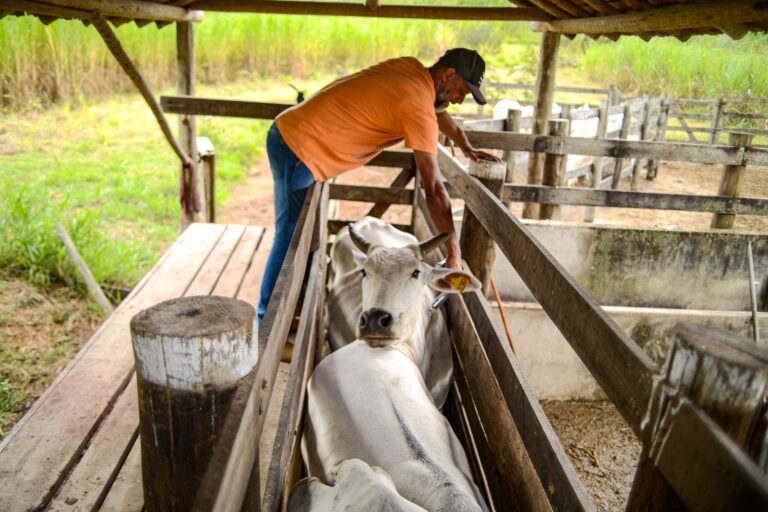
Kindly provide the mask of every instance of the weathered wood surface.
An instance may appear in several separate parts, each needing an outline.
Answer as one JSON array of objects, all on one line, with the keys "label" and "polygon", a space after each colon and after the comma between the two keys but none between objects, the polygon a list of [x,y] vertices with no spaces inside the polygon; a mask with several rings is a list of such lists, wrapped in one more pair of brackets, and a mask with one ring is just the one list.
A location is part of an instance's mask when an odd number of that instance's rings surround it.
[{"label": "weathered wood surface", "polygon": [[190,10],[170,4],[132,0],[56,0],[56,6],[47,5],[43,2],[9,2],[11,12],[23,11],[29,13],[47,15],[55,17],[69,18],[90,19],[94,10],[106,17],[140,20],[176,22],[192,22],[203,21],[203,12],[196,10]]},{"label": "weathered wood surface", "polygon": [[[655,387],[644,434],[645,445],[630,498],[628,510],[684,508],[680,503],[702,506],[701,497],[688,494],[698,487],[713,501],[706,506],[721,509],[730,505],[731,498],[727,497],[732,491],[704,491],[709,487],[715,487],[716,475],[692,471],[698,481],[688,484],[676,493],[657,464],[660,452],[665,450],[667,431],[676,420],[681,399],[686,399],[704,415],[718,425],[715,429],[726,435],[754,461],[749,466],[759,461],[765,442],[764,400],[768,389],[768,349],[724,330],[688,323],[679,324],[660,379]],[[716,440],[714,449],[706,445],[700,447],[701,451],[721,457],[729,451]],[[681,471],[690,460],[684,459],[667,470]],[[768,482],[763,482],[764,491],[768,497]],[[736,473],[750,473],[749,468],[743,468]]]},{"label": "weathered wood surface", "polygon": [[[334,220],[328,220],[328,226],[329,234],[336,234],[344,227],[356,221],[344,220]],[[407,232],[411,232],[411,226],[403,224],[391,223],[392,226],[400,230]]]},{"label": "weathered wood surface", "polygon": [[[390,186],[391,189],[405,188],[408,183],[413,179],[416,173],[414,168],[404,168],[393,181]],[[378,202],[371,208],[367,214],[369,216],[380,218],[388,209],[391,203],[382,201],[383,202]]]},{"label": "weathered wood surface", "polygon": [[443,148],[439,147],[438,157],[442,173],[465,198],[465,203],[474,213],[499,246],[528,287],[636,433],[640,433],[640,423],[650,396],[652,375],[658,370],[649,358],[603,310],[596,302],[562,267],[553,257],[504,206],[502,202],[466,173],[463,166]]},{"label": "weathered wood surface", "polygon": [[[726,165],[723,170],[718,190],[718,194],[722,196],[729,196],[738,197],[740,192],[740,185],[741,179],[746,170],[746,165]],[[711,227],[718,229],[731,229],[735,222],[735,214],[716,214],[712,220]],[[728,141],[733,145],[750,145],[753,136],[747,134],[731,134]]]},{"label": "weathered wood surface", "polygon": [[394,204],[409,205],[413,203],[413,191],[403,188],[392,188],[374,187],[354,185],[346,185],[330,183],[330,199]]},{"label": "weathered wood surface", "polygon": [[219,116],[264,119],[273,119],[284,110],[294,105],[289,104],[256,102],[239,100],[226,100],[181,95],[177,96],[161,96],[160,104],[164,112],[187,115]]},{"label": "weathered wood surface", "polygon": [[[464,347],[461,351],[468,360],[471,375],[494,375],[495,383],[483,378],[479,384],[472,379],[476,392],[475,401],[487,400],[489,395],[476,386],[488,386],[500,390],[502,398],[495,411],[507,411],[516,425],[510,433],[502,428],[503,436],[511,435],[514,440],[512,451],[522,453],[523,448],[528,451],[527,458],[507,457],[501,461],[501,467],[493,464],[486,468],[485,475],[494,490],[503,492],[507,483],[499,482],[508,478],[503,468],[511,464],[516,465],[518,476],[522,472],[541,482],[541,488],[531,482],[522,484],[522,500],[540,502],[542,488],[549,502],[543,509],[566,510],[594,510],[594,504],[571,464],[555,432],[527,382],[508,344],[494,322],[487,302],[480,292],[469,292],[462,295],[463,301],[450,298],[446,303],[451,315],[451,328],[457,355],[460,347]],[[429,217],[424,196],[419,193],[414,234],[421,240],[437,233]],[[494,460],[496,447],[507,445],[495,438],[489,438],[475,427],[478,453],[487,464]],[[474,408],[471,394],[465,391],[461,403]],[[483,452],[483,439],[491,447]],[[509,500],[506,496],[495,496],[494,500]],[[489,420],[504,423],[504,417]],[[443,256],[430,254],[436,259]],[[517,496],[519,491],[512,491]],[[498,412],[491,415],[500,416]]]},{"label": "weathered wood surface", "polygon": [[[195,43],[194,26],[190,23],[176,23],[176,35],[177,91],[179,95],[195,96]],[[196,120],[193,115],[184,114],[178,117],[178,143],[193,162],[197,162],[197,139]],[[195,178],[201,201],[200,219],[207,219],[205,182],[202,170],[198,168],[195,174]],[[182,230],[195,220],[195,214],[181,208],[181,222]],[[184,180],[183,174],[179,179]],[[183,167],[180,172],[185,173]]]},{"label": "weathered wood surface", "polygon": [[502,200],[506,202],[535,202],[548,204],[630,208],[657,209],[702,212],[760,215],[768,215],[768,199],[724,196],[706,196],[682,194],[673,194],[611,190],[601,190],[565,187],[552,187],[521,185],[505,185]]},{"label": "weathered wood surface", "polygon": [[252,305],[231,298],[218,296],[191,296],[164,301],[137,314],[130,323],[136,366],[141,438],[143,482],[146,509],[154,511],[189,510],[212,453],[215,441],[224,422],[231,398],[242,379],[253,371],[258,359],[258,344],[253,331],[256,312]]},{"label": "weathered wood surface", "polygon": [[263,0],[256,2],[248,0],[231,0],[225,3],[215,0],[195,0],[190,7],[210,11],[243,12],[332,16],[353,16],[385,18],[464,20],[523,21],[550,19],[541,10],[533,8],[486,7],[462,7],[419,5],[379,5],[376,10],[371,10],[364,3],[357,4],[333,2],[287,1]]},{"label": "weathered wood surface", "polygon": [[[110,416],[123,414],[122,401],[128,399],[126,387],[132,379],[134,359],[128,327],[129,319],[140,311],[161,301],[189,294],[189,290],[212,290],[219,278],[227,279],[230,272],[243,270],[228,266],[229,255],[217,251],[217,243],[233,243],[229,231],[242,234],[246,229],[261,233],[261,228],[203,224],[192,224],[180,237],[102,326],[0,445],[0,510],[22,510],[44,508],[53,500],[63,504],[68,497],[88,496],[84,503],[104,499],[106,509],[123,510],[123,499],[127,500],[124,510],[131,510],[136,500],[136,467],[127,467],[138,460],[138,444],[133,441],[138,428],[138,411],[130,408],[135,418],[132,425],[126,420],[112,420]],[[264,237],[252,256],[248,275],[262,272],[264,259],[269,247]],[[111,448],[109,455],[102,455],[104,448],[100,446],[108,437]],[[204,267],[211,269],[211,264],[219,271],[201,272]],[[58,509],[77,510],[76,504]],[[79,465],[97,459],[99,463]],[[115,464],[106,474],[104,467]],[[108,426],[120,424],[117,429]]]},{"label": "weathered wood surface", "polygon": [[87,288],[100,307],[105,316],[108,316],[115,310],[109,301],[87,265],[80,255],[74,243],[69,234],[63,225],[60,222],[57,226],[57,234],[64,244],[72,261],[86,284]]},{"label": "weathered wood surface", "polygon": [[480,148],[562,154],[586,155],[619,158],[654,158],[662,160],[709,164],[750,165],[768,166],[768,150],[755,147],[745,147],[715,146],[685,143],[619,140],[600,140],[573,137],[559,138],[546,135],[516,134],[501,132],[470,132],[466,135],[474,146]]},{"label": "weathered wood surface", "polygon": [[[556,81],[556,74],[560,43],[560,34],[555,32],[544,32],[542,36],[536,82],[536,100],[534,104],[534,119],[532,127],[532,133],[534,137],[546,133],[546,123],[550,116]],[[543,163],[543,155],[536,152],[529,155],[527,184],[537,185],[542,183]],[[539,214],[539,205],[532,203],[526,203],[523,208],[523,218],[537,218]],[[499,148],[512,150],[516,148]],[[473,138],[469,140],[474,144]]]},{"label": "weathered wood surface", "polygon": [[252,469],[256,460],[258,446],[280,359],[302,286],[313,236],[318,204],[323,184],[316,183],[307,194],[293,237],[259,332],[259,344],[265,348],[254,373],[246,379],[236,392],[207,470],[197,494],[193,510],[206,511],[240,510]]},{"label": "weathered wood surface", "polygon": [[[137,437],[133,443],[127,457],[120,468],[119,472],[109,489],[109,493],[98,510],[105,512],[144,512],[143,487],[141,473],[141,459],[140,444]],[[135,425],[138,425],[138,413],[136,409]]]},{"label": "weathered wood surface", "polygon": [[[564,155],[547,154],[544,159],[542,185],[552,187],[561,187],[565,185],[565,171],[564,167],[565,159]],[[568,135],[569,125],[568,120],[563,119],[559,120],[550,120],[548,124],[548,134],[552,136],[557,136],[562,137]],[[540,207],[540,219],[550,219],[559,220],[561,216],[559,205],[549,204],[542,204]]]}]

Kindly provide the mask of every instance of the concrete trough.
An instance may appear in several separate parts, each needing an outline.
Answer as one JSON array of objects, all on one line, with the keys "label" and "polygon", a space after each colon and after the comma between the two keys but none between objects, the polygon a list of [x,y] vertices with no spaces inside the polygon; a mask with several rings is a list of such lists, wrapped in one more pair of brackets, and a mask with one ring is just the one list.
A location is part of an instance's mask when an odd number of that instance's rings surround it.
[{"label": "concrete trough", "polygon": [[[731,330],[746,337],[752,337],[747,241],[752,241],[759,311],[765,311],[768,288],[768,235],[756,233],[735,233],[716,230],[688,231],[625,228],[526,220],[525,225],[559,262],[604,308],[607,313],[659,364],[663,362],[677,322],[690,321]],[[493,272],[522,367],[538,398],[560,400],[604,398],[604,394],[570,346],[535,300],[518,275],[498,249]],[[760,312],[757,317],[762,328],[761,343],[768,344],[768,313]]]}]

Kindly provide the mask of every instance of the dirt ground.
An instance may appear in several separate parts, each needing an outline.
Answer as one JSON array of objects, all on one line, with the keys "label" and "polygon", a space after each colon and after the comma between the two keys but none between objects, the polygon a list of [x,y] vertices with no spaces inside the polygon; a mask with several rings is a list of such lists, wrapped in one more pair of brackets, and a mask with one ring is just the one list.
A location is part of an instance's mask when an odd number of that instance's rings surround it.
[{"label": "dirt ground", "polygon": [[[17,402],[13,413],[0,417],[0,438],[7,434],[10,428],[63,368],[83,343],[88,340],[100,322],[99,314],[65,288],[55,288],[45,297],[21,279],[6,279],[0,283],[0,364],[15,368],[9,376],[12,381],[26,383],[32,394]],[[609,402],[547,402],[544,407],[577,471],[594,497],[600,510],[622,510],[626,502],[641,448],[629,428]],[[268,227],[273,226],[272,181],[266,158],[261,158],[249,171],[245,180],[235,188],[228,203],[219,209],[217,222],[252,224]],[[657,180],[649,181],[642,177],[638,180],[638,190],[642,191],[715,195],[723,166],[704,166],[670,162],[660,166]],[[710,214],[628,209],[597,208],[594,221],[599,224],[685,229],[707,229],[711,220]],[[342,176],[338,182],[351,184],[388,185],[399,171],[393,169],[365,168]],[[742,197],[768,197],[768,169],[749,168],[742,181]],[[768,217],[738,216],[734,228],[740,231],[768,231]],[[371,205],[346,203],[340,206],[338,218],[355,219],[365,214]],[[389,222],[410,223],[409,207],[391,207],[384,218]],[[562,213],[563,221],[583,221],[583,207],[565,207]],[[14,399],[7,390],[0,378],[0,400]],[[514,204],[511,211],[519,216],[523,206]],[[462,207],[461,201],[453,201],[454,210]],[[524,172],[519,172],[517,182],[522,183]],[[623,182],[621,188],[628,189],[628,183]]]}]

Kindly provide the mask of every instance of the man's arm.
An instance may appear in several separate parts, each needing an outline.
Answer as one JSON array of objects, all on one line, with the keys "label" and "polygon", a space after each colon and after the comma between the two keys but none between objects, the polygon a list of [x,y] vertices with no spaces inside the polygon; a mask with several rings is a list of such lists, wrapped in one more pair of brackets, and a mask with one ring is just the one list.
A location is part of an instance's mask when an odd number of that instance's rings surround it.
[{"label": "man's arm", "polygon": [[440,131],[455,143],[461,150],[465,157],[477,162],[481,159],[486,159],[500,161],[499,158],[489,153],[473,148],[466,135],[462,129],[458,126],[447,112],[444,111],[437,114],[437,120]]},{"label": "man's arm", "polygon": [[442,177],[440,172],[436,155],[422,151],[414,150],[414,157],[425,191],[428,210],[431,218],[439,232],[449,233],[449,237],[446,243],[447,255],[446,266],[453,268],[461,269],[461,252],[458,237],[454,228],[451,211],[450,197],[442,182]]}]

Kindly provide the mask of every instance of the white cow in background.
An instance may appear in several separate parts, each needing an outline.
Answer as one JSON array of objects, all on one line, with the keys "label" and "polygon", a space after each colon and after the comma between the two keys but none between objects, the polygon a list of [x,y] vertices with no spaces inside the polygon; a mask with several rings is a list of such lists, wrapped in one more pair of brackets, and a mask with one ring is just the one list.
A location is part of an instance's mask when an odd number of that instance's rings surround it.
[{"label": "white cow in background", "polygon": [[[416,295],[407,303],[390,303],[387,307],[395,315],[403,316],[406,311],[413,321],[398,320],[399,329],[398,336],[417,353],[421,373],[438,408],[442,408],[449,391],[453,368],[451,346],[446,324],[441,313],[430,308],[436,294],[422,282],[422,293]],[[331,272],[330,287],[327,300],[327,331],[331,346],[334,351],[359,338],[358,326],[363,317],[363,285],[362,264],[367,257],[354,243],[348,229],[344,228],[338,235],[331,249]],[[355,223],[355,230],[372,244],[392,248],[400,248],[418,245],[418,240],[412,235],[399,230],[377,218],[366,217]],[[386,280],[381,282],[384,293],[391,288]],[[378,279],[372,275],[371,280]]]},{"label": "white cow in background", "polygon": [[483,499],[472,479],[466,456],[448,421],[437,408],[420,372],[427,349],[413,345],[412,331],[423,321],[423,289],[426,283],[440,291],[455,292],[478,289],[480,284],[471,274],[453,269],[433,268],[422,260],[422,255],[444,241],[444,235],[416,244],[395,248],[378,245],[357,234],[353,227],[349,235],[365,257],[359,272],[362,277],[362,316],[358,325],[359,339],[334,351],[315,368],[307,388],[307,414],[301,451],[310,474],[326,484],[336,481],[336,467],[351,459],[359,459],[371,466],[378,466],[391,476],[397,491],[403,498],[429,511],[479,512],[488,511]]}]

